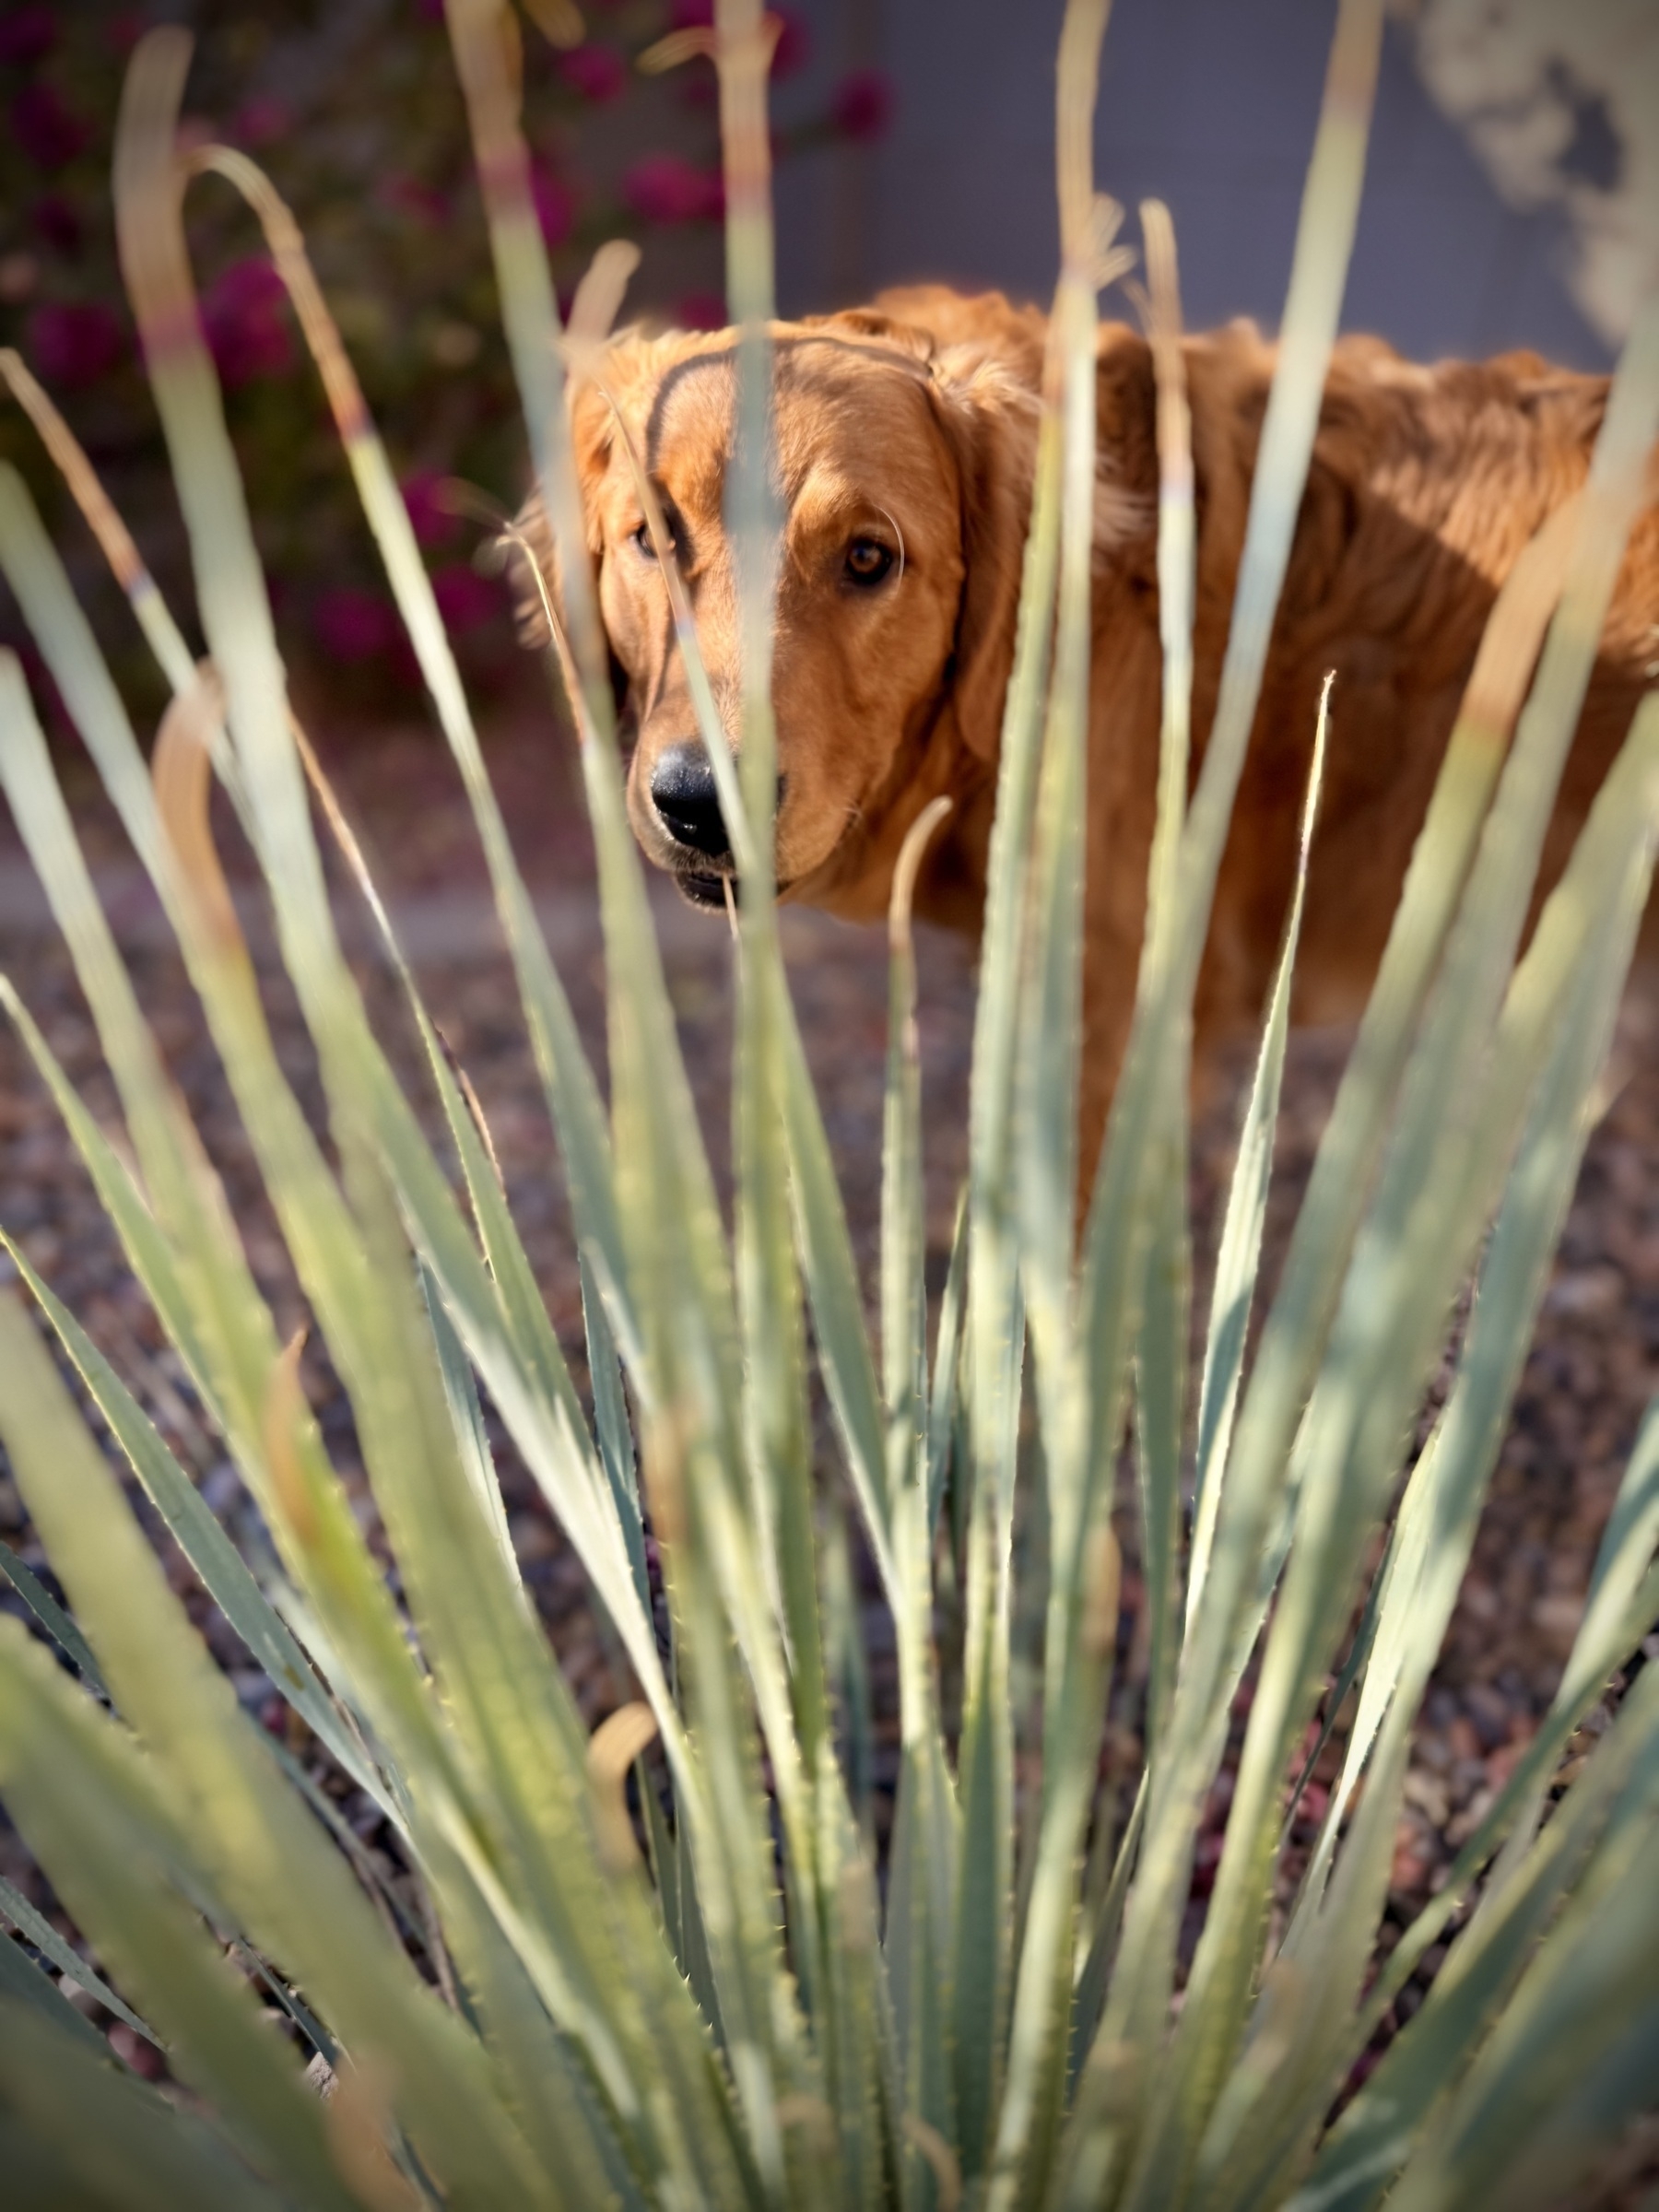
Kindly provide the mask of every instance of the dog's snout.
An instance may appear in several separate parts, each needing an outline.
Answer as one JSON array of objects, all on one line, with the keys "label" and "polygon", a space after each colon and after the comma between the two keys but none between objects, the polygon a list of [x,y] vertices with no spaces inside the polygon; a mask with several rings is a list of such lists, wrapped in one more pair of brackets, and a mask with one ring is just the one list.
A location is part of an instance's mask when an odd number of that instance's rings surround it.
[{"label": "dog's snout", "polygon": [[693,739],[670,746],[657,760],[651,780],[651,796],[656,811],[676,841],[711,859],[725,859],[729,853],[729,841],[713,773],[705,748]]}]

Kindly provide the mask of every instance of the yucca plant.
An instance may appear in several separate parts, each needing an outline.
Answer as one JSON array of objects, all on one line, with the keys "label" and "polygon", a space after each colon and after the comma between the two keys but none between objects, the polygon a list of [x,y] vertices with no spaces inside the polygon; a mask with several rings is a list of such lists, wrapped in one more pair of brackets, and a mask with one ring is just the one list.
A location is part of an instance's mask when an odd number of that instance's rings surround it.
[{"label": "yucca plant", "polygon": [[[1144,210],[1162,464],[1163,771],[1135,1034],[1079,1235],[1076,1088],[1096,319],[1117,212],[1091,182],[1092,103],[1106,0],[1071,0],[1058,83],[1062,241],[1018,645],[1007,701],[971,1080],[971,1171],[936,1325],[924,1295],[910,900],[922,823],[896,877],[877,1328],[872,1332],[779,952],[769,590],[767,43],[757,0],[720,0],[720,63],[742,429],[729,499],[745,608],[741,728],[702,712],[740,870],[733,1225],[728,1235],[691,1105],[641,877],[565,431],[565,381],[598,365],[626,259],[602,255],[560,334],[529,191],[500,0],[449,0],[536,485],[564,553],[552,656],[579,735],[597,855],[608,973],[609,1103],[600,1094],[530,908],[394,478],[282,203],[243,158],[174,147],[188,43],[170,30],[138,49],[115,170],[122,250],[194,554],[200,669],[49,400],[5,364],[95,527],[175,694],[149,764],[15,476],[0,477],[0,561],[135,849],[156,882],[223,1061],[316,1326],[347,1390],[402,1602],[365,1542],[99,905],[17,666],[0,666],[0,770],[73,956],[120,1093],[121,1142],[71,1088],[9,986],[5,993],[129,1258],[269,1529],[276,1562],[243,1561],[129,1391],[14,1244],[7,1245],[62,1353],[212,1596],[325,1755],[382,1810],[428,1903],[424,1927],[390,1925],[307,1772],[241,1711],[171,1593],[84,1414],[16,1293],[0,1297],[0,1436],[74,1618],[7,1565],[65,1664],[12,1620],[0,1622],[0,1795],[99,1958],[107,1983],[12,1891],[0,1903],[48,1961],[167,2052],[166,2091],[127,2071],[16,1945],[0,1943],[0,2154],[8,2205],[179,2207],[1292,2206],[1324,2212],[1558,2204],[1587,2157],[1653,2095],[1659,2057],[1659,1677],[1638,1677],[1559,1801],[1549,1789],[1575,1724],[1659,1613],[1659,1421],[1638,1442],[1554,1707],[1443,1887],[1383,1963],[1377,1960],[1412,1723],[1457,1590],[1592,1112],[1659,821],[1659,710],[1640,714],[1559,886],[1517,961],[1545,825],[1659,418],[1659,313],[1639,324],[1587,484],[1500,595],[1275,1296],[1246,1362],[1300,915],[1299,882],[1225,1214],[1202,1361],[1190,1363],[1185,1104],[1189,1007],[1231,804],[1314,430],[1361,182],[1382,0],[1341,0],[1217,717],[1188,803],[1192,479],[1171,239]],[[583,1292],[589,1392],[579,1395],[498,1182],[485,1134],[293,718],[208,355],[200,339],[182,219],[189,176],[220,171],[250,200],[310,339],[363,504],[475,811],[566,1170]],[[897,1640],[902,1765],[892,1833],[879,1858],[843,1774],[830,1601],[845,1572],[830,1539],[810,1416],[814,1368]],[[590,1735],[520,1584],[481,1416],[481,1383],[581,1560],[639,1692]],[[462,1191],[397,1086],[340,951],[307,791],[370,900],[427,1045]],[[216,774],[260,866],[327,1100],[319,1136],[274,1050],[206,799]],[[1147,1769],[1122,1805],[1099,1787],[1103,1712],[1119,1643],[1114,1479],[1130,1435],[1147,1616]],[[1293,1895],[1280,1878],[1288,1793],[1314,1719],[1341,1728],[1345,1757],[1322,1833]],[[1214,1894],[1194,1957],[1180,1937],[1201,1816],[1247,1673],[1253,1691]],[[1017,1790],[1010,1638],[1034,1611],[1043,1622],[1040,1709]],[[1465,1916],[1427,2000],[1355,2089],[1357,2064],[1424,1953]],[[957,1577],[964,1625],[948,1714],[935,1639],[935,1571]],[[1476,1292],[1426,1446],[1408,1445],[1426,1387]]]}]

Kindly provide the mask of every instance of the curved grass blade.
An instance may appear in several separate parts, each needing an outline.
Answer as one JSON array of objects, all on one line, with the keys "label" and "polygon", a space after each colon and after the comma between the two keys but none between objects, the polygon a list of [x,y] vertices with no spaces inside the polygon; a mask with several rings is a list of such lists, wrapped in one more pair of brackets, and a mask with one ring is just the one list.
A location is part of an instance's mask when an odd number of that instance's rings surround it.
[{"label": "curved grass blade", "polygon": [[[0,348],[0,371],[30,418],[93,533],[117,581],[128,599],[162,670],[175,691],[187,689],[196,677],[194,659],[122,519],[108,498],[86,453],[57,408],[13,348]],[[21,598],[30,627],[38,629],[37,611]],[[99,665],[94,655],[83,665],[94,681]],[[9,468],[2,473],[8,487],[14,477]]]},{"label": "curved grass blade", "polygon": [[[167,145],[181,88],[185,49],[159,33],[139,49],[129,79],[117,165],[124,252],[193,533],[206,629],[228,663],[230,724],[249,780],[261,856],[276,902],[282,944],[319,1052],[347,1189],[335,1191],[294,1149],[266,1157],[267,1176],[352,1397],[372,1478],[402,1568],[422,1642],[487,1750],[492,1817],[569,1950],[562,1959],[491,1867],[453,1779],[436,1794],[433,1815],[559,2018],[572,2023],[611,2090],[643,2117],[615,2053],[615,2014],[632,2006],[635,1988],[603,1955],[614,1930],[606,1916],[578,1908],[582,1795],[553,1788],[550,1771],[574,1756],[572,1714],[540,1639],[519,1618],[486,1524],[456,1508],[466,1490],[450,1482],[437,1421],[417,1405],[437,1387],[429,1338],[418,1340],[405,1283],[402,1241],[373,1154],[393,1132],[409,1138],[399,1173],[425,1161],[366,1027],[327,911],[290,734],[270,660],[269,618],[238,485],[225,473],[222,440],[184,440],[185,408],[223,420],[194,312]],[[689,2023],[680,2000],[665,1989],[665,2020],[677,2033]],[[407,1709],[378,1716],[383,1727],[430,1725]],[[368,1250],[377,1253],[378,1296],[363,1280]],[[258,1132],[264,1100],[242,1097],[243,1111]],[[447,1764],[450,1747],[428,1737],[423,1753]]]},{"label": "curved grass blade", "polygon": [[[618,1297],[626,1296],[607,1138],[600,1099],[561,984],[551,961],[488,779],[464,690],[406,509],[291,214],[257,166],[231,148],[211,147],[196,159],[231,182],[254,209],[316,361],[364,510],[477,825],[503,929],[512,956],[534,1049],[566,1163],[579,1238],[600,1252]],[[347,855],[361,884],[368,877],[348,839]]]}]

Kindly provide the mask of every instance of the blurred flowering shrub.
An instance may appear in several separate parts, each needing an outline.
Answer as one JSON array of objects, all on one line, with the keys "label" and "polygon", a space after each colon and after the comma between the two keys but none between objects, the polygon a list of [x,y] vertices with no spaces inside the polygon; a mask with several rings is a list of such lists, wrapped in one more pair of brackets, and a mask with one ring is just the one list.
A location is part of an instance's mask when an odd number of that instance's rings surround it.
[{"label": "blurred flowering shrub", "polygon": [[[134,41],[153,17],[187,19],[198,40],[185,141],[232,143],[258,159],[294,209],[394,457],[447,619],[476,681],[509,673],[517,660],[499,588],[470,565],[480,529],[449,504],[445,480],[460,477],[508,507],[520,493],[520,433],[441,0],[346,0],[264,10],[244,0],[159,0],[148,9],[100,0],[62,6],[0,3],[0,342],[14,345],[62,402],[170,594],[183,607],[182,546],[116,265],[108,170],[122,72]],[[700,327],[724,320],[717,105],[712,65],[700,60],[665,78],[640,75],[636,58],[663,33],[712,20],[712,0],[594,0],[582,45],[559,52],[522,15],[525,119],[540,221],[567,297],[601,239],[631,235],[644,251],[629,309]],[[223,383],[290,659],[321,658],[371,710],[413,676],[294,322],[251,214],[218,179],[192,184],[187,215],[199,252],[203,322]],[[805,25],[782,8],[773,77],[793,84],[775,153],[880,135],[891,105],[887,80],[867,70],[818,81]],[[16,410],[0,399],[0,452],[20,465],[49,511],[63,498]],[[0,631],[15,642],[15,610],[0,607]]]}]

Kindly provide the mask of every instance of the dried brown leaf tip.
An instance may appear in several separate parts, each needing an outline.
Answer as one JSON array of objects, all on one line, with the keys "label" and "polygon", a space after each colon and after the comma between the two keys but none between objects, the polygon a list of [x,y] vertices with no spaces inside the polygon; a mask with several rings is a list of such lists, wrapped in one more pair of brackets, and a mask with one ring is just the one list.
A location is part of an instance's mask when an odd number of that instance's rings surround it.
[{"label": "dried brown leaf tip", "polygon": [[1084,1604],[1080,1630],[1084,1648],[1090,1657],[1102,1662],[1110,1658],[1115,1649],[1119,1619],[1122,1577],[1122,1555],[1116,1536],[1110,1526],[1101,1526],[1088,1537]]},{"label": "dried brown leaf tip", "polygon": [[630,1767],[658,1734],[656,1719],[648,1705],[636,1700],[617,1709],[594,1731],[588,1745],[587,1766],[601,1859],[610,1873],[625,1873],[639,1864],[639,1850],[626,1800],[626,1782]]},{"label": "dried brown leaf tip", "polygon": [[204,663],[192,688],[173,700],[163,717],[153,753],[151,772],[159,816],[178,871],[180,893],[193,906],[196,921],[216,950],[246,955],[241,926],[213,837],[209,813],[213,746],[223,721],[223,689],[210,664]]},{"label": "dried brown leaf tip", "polygon": [[423,2200],[395,2165],[387,2146],[386,2131],[391,2120],[390,2078],[383,2063],[368,2054],[341,2065],[324,2106],[324,2124],[335,2166],[358,2200],[371,2212],[417,2212]]},{"label": "dried brown leaf tip", "polygon": [[315,1506],[300,1458],[298,1441],[300,1426],[310,1416],[299,1372],[307,1331],[299,1329],[274,1362],[266,1390],[263,1418],[263,1438],[272,1486],[295,1538],[303,1547],[314,1542],[320,1530]]}]

